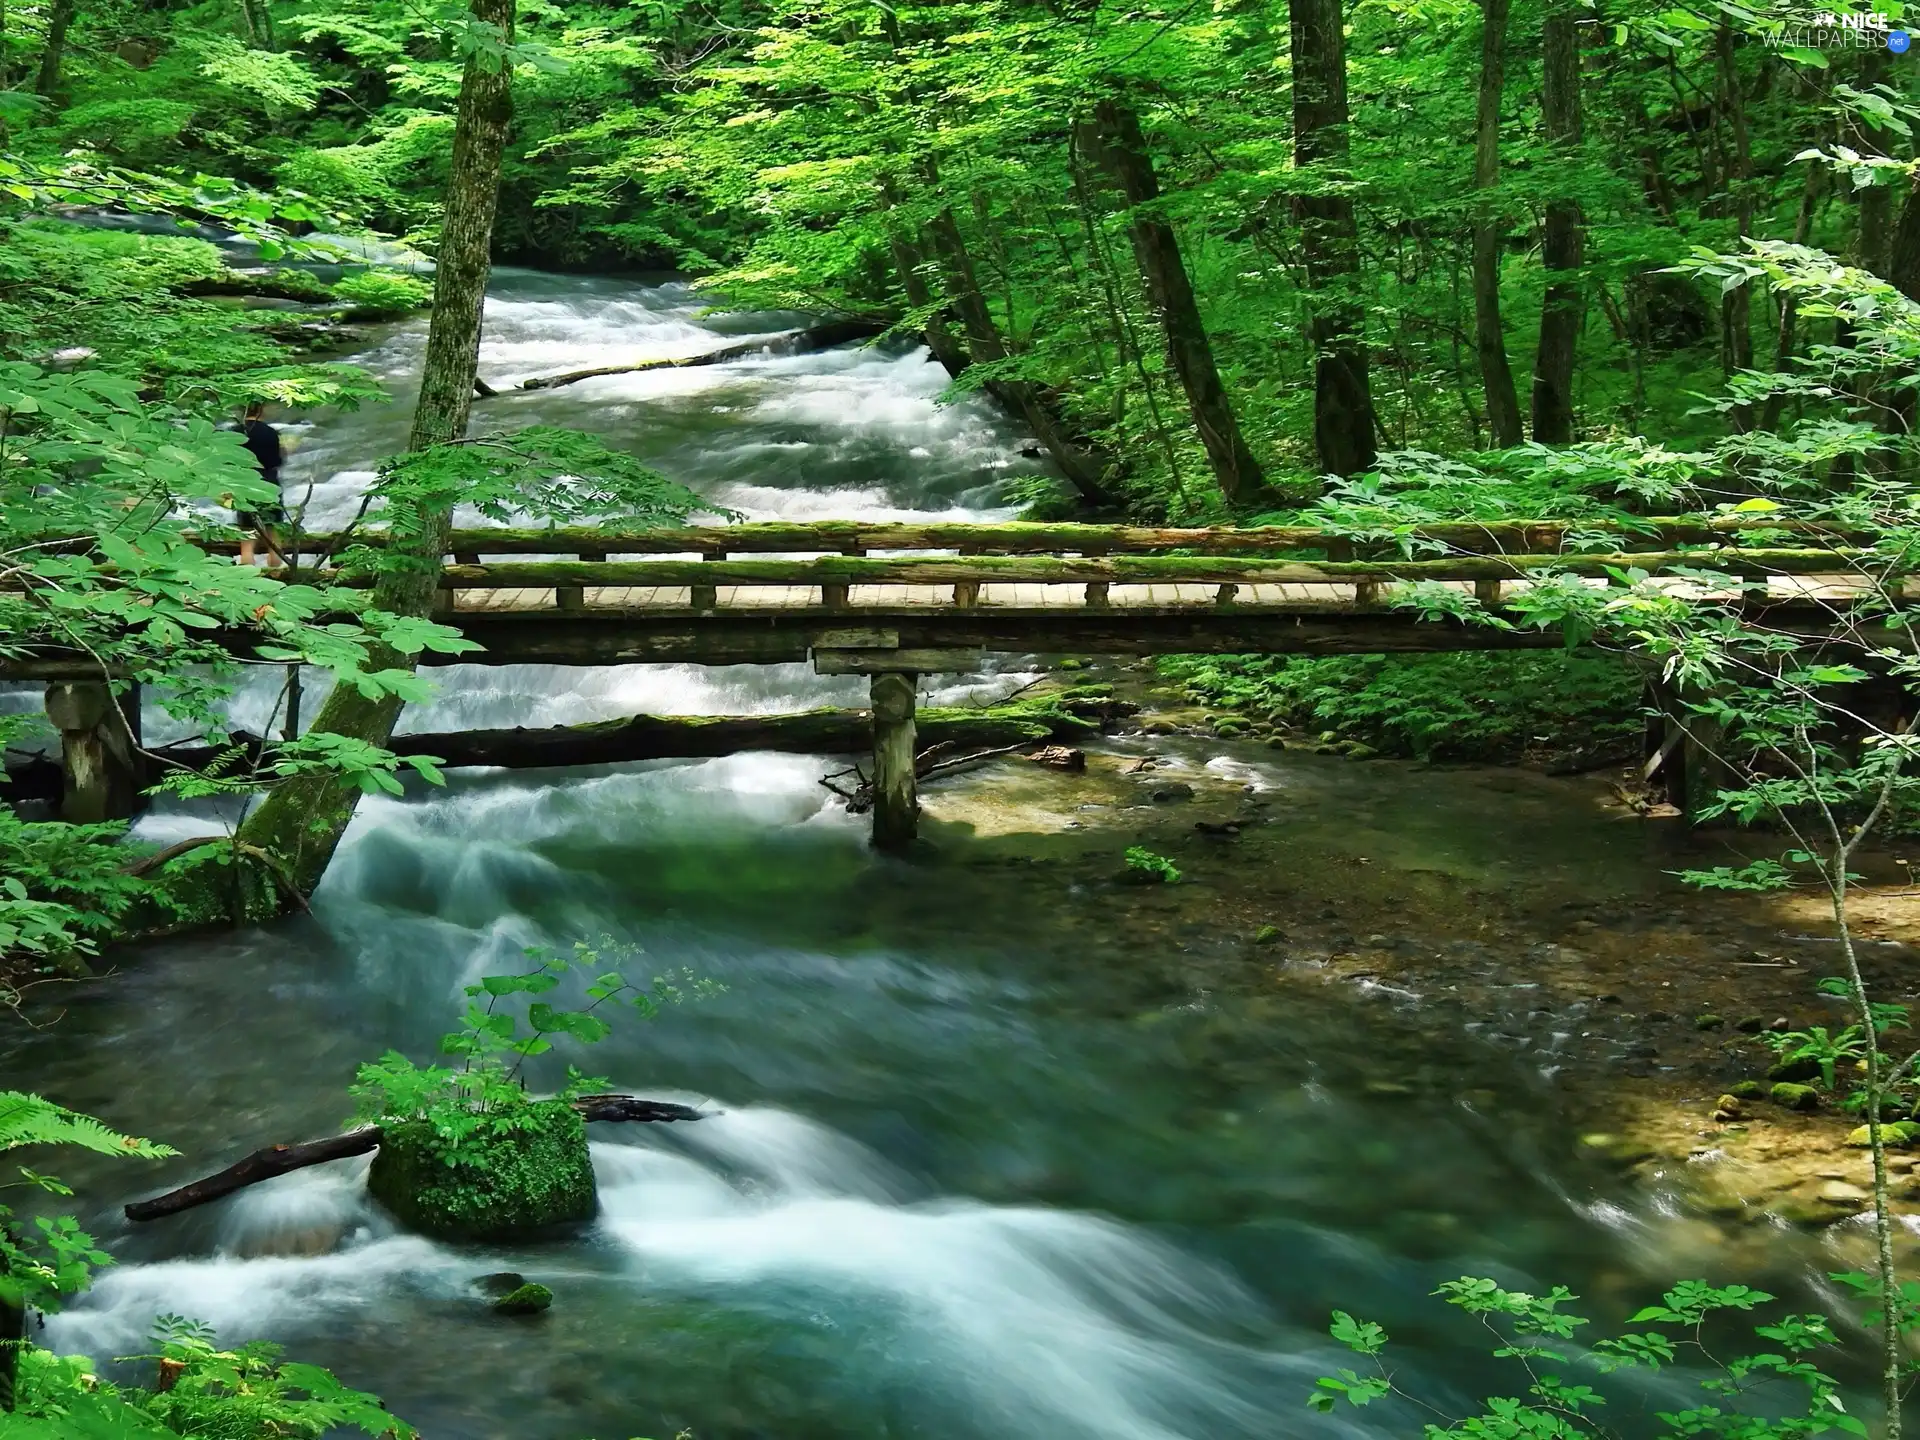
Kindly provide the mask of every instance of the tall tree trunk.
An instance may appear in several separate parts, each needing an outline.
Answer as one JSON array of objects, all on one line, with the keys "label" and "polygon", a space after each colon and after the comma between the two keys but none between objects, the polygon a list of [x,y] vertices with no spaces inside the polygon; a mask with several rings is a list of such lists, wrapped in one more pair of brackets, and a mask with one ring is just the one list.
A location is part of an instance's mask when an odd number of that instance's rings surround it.
[{"label": "tall tree trunk", "polygon": [[1239,428],[1218,370],[1173,227],[1157,205],[1161,191],[1136,116],[1130,109],[1108,98],[1095,107],[1100,155],[1128,202],[1130,236],[1149,302],[1162,326],[1169,356],[1186,393],[1194,421],[1223,495],[1230,501],[1245,498],[1264,485],[1264,473]]},{"label": "tall tree trunk", "polygon": [[1920,177],[1917,177],[1904,202],[1893,235],[1889,269],[1885,278],[1910,300],[1920,303]]},{"label": "tall tree trunk", "polygon": [[[1344,476],[1370,468],[1375,461],[1375,418],[1371,395],[1363,309],[1353,288],[1359,273],[1358,235],[1351,197],[1341,189],[1297,196],[1293,207],[1301,229],[1310,305],[1309,337],[1315,360],[1315,447],[1321,471]],[[1343,0],[1288,0],[1293,77],[1292,110],[1295,170],[1323,172],[1319,179],[1341,181],[1349,150]]]},{"label": "tall tree trunk", "polygon": [[[1889,274],[1892,243],[1892,194],[1889,185],[1873,184],[1858,191],[1857,264],[1885,279]],[[1862,155],[1879,157],[1888,155],[1885,133],[1857,119],[1851,126],[1850,144]],[[1862,65],[1860,89],[1870,91],[1885,81],[1889,54],[1883,47],[1867,52]]]},{"label": "tall tree trunk", "polygon": [[[476,52],[467,59],[461,85],[422,382],[408,443],[411,452],[464,439],[472,400],[503,152],[512,113],[510,60]],[[240,839],[282,857],[302,892],[316,885],[351,819],[360,791],[351,783],[321,778],[296,780],[274,790],[242,826]],[[451,524],[450,510],[422,507],[416,537],[392,548],[417,563],[387,571],[374,589],[375,608],[420,617],[432,613]],[[330,694],[311,728],[383,744],[390,738],[403,702],[393,697],[366,699],[351,685],[339,685]],[[515,0],[472,0],[471,15],[511,40],[515,17]],[[389,652],[375,657],[373,668],[410,666],[405,658]]]},{"label": "tall tree trunk", "polygon": [[[1775,373],[1785,372],[1791,362],[1797,342],[1797,298],[1791,293],[1780,295],[1776,343],[1772,368]],[[1805,245],[1810,235],[1814,209],[1819,193],[1823,171],[1819,164],[1808,162],[1792,238],[1795,245]],[[1777,393],[1768,397],[1762,407],[1759,429],[1776,431],[1787,401],[1786,395]],[[1915,252],[1920,251],[1920,221],[1916,221]],[[1920,253],[1916,254],[1916,265],[1920,267]]]},{"label": "tall tree trunk", "polygon": [[76,10],[76,0],[54,0],[49,16],[46,37],[35,84],[36,94],[52,99],[59,85],[67,35]]},{"label": "tall tree trunk", "polygon": [[[918,248],[897,226],[889,224],[889,244],[901,285],[909,306],[917,310],[931,306],[933,298],[921,269],[924,259]],[[931,355],[956,380],[970,363],[965,348],[953,334],[944,315],[934,312],[925,323],[923,334]]]},{"label": "tall tree trunk", "polygon": [[[1727,169],[1738,236],[1742,242],[1750,235],[1752,218],[1752,175],[1751,148],[1742,89],[1736,64],[1733,31],[1723,19],[1716,33],[1716,55],[1720,112],[1727,118],[1732,134],[1732,157]],[[1751,285],[1743,284],[1728,292],[1722,299],[1723,364],[1728,375],[1752,368]],[[1752,430],[1755,417],[1751,406],[1735,406],[1730,418],[1736,432]]]},{"label": "tall tree trunk", "polygon": [[[1542,259],[1548,272],[1533,379],[1532,424],[1534,441],[1551,444],[1570,444],[1575,430],[1572,391],[1578,335],[1584,312],[1584,296],[1579,277],[1583,251],[1582,218],[1577,200],[1561,198],[1550,201],[1546,209]],[[1571,165],[1583,137],[1579,50],[1575,8],[1571,0],[1552,0],[1543,21],[1543,109],[1547,142],[1560,151],[1560,165]]]},{"label": "tall tree trunk", "polygon": [[[971,360],[985,365],[1008,359],[1009,352],[979,286],[971,255],[951,209],[944,206],[928,225],[928,233],[946,276],[948,295],[966,333]],[[1076,444],[1066,435],[1033,382],[1017,379],[998,379],[986,382],[987,391],[1024,419],[1036,438],[1083,497],[1094,504],[1111,503],[1100,459]]]},{"label": "tall tree trunk", "polygon": [[1487,194],[1497,186],[1500,166],[1500,117],[1504,83],[1505,40],[1510,0],[1481,0],[1482,36],[1476,135],[1475,188],[1483,194],[1474,225],[1472,262],[1476,344],[1492,442],[1495,447],[1517,446],[1523,437],[1517,394],[1508,358],[1500,306],[1501,264],[1505,226]]}]

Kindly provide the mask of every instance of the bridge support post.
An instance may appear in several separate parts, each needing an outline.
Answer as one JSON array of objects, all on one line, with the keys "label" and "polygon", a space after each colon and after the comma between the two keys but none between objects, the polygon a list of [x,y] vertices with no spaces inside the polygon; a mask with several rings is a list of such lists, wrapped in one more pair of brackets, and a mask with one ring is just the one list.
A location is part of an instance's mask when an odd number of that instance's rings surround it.
[{"label": "bridge support post", "polygon": [[[79,681],[50,683],[45,693],[46,714],[61,736],[63,781],[61,818],[73,824],[132,818],[140,807],[141,768],[134,726],[106,682]],[[138,691],[130,691],[126,701],[137,718]]]},{"label": "bridge support post", "polygon": [[916,677],[909,672],[885,672],[873,674],[870,684],[874,759],[872,845],[883,852],[898,853],[910,847],[916,836],[918,807],[915,771],[916,731],[915,719]]}]

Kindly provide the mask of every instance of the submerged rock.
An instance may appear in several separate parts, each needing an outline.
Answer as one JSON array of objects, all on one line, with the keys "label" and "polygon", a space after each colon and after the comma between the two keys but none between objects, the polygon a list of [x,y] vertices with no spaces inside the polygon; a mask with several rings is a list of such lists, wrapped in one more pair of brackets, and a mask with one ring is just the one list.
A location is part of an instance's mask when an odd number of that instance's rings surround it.
[{"label": "submerged rock", "polygon": [[494,1272],[478,1277],[473,1283],[475,1288],[483,1294],[496,1299],[511,1293],[527,1284],[525,1277],[517,1272]]},{"label": "submerged rock", "polygon": [[369,1193],[402,1223],[425,1235],[456,1240],[499,1241],[530,1237],[557,1226],[587,1221],[597,1212],[597,1196],[582,1117],[563,1101],[533,1103],[520,1129],[469,1138],[456,1151],[426,1123],[418,1120],[388,1127],[368,1174]]},{"label": "submerged rock", "polygon": [[537,1283],[527,1283],[495,1300],[491,1307],[495,1313],[507,1316],[527,1316],[543,1312],[552,1306],[553,1297],[549,1288]]},{"label": "submerged rock", "polygon": [[1152,800],[1158,803],[1167,803],[1189,801],[1194,797],[1195,792],[1191,785],[1180,781],[1172,781],[1154,787],[1149,793]]}]

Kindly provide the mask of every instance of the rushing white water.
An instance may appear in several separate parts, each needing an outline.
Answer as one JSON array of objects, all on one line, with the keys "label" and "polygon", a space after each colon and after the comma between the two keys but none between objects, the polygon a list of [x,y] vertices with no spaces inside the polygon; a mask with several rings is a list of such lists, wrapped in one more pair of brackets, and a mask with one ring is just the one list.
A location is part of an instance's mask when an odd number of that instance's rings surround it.
[{"label": "rushing white water", "polygon": [[[1517,1263],[1580,1253],[1599,1230],[1535,1183],[1506,1136],[1452,1107],[1358,1110],[1326,1072],[1378,1042],[1348,1019],[1312,1021],[1309,1005],[1242,1055],[1203,996],[1143,997],[1110,977],[1159,960],[1151,935],[1116,962],[1049,967],[1047,955],[1127,938],[1048,930],[1059,895],[953,865],[896,866],[868,856],[864,829],[817,782],[833,762],[807,756],[742,755],[550,775],[463,772],[444,789],[364,802],[306,922],[158,950],[77,1027],[72,1053],[46,1040],[35,1070],[52,1095],[188,1149],[161,1181],[111,1172],[121,1199],[226,1163],[261,1143],[337,1126],[352,1065],[391,1045],[424,1060],[475,978],[523,965],[522,948],[599,935],[646,949],[631,968],[690,966],[729,992],[573,1058],[640,1093],[700,1100],[720,1112],[694,1125],[595,1127],[601,1217],[565,1244],[471,1250],[400,1233],[366,1196],[364,1158],[286,1176],[178,1221],[106,1235],[126,1259],[45,1332],[50,1343],[103,1357],[136,1352],[160,1312],[207,1320],[228,1340],[267,1335],[381,1393],[437,1440],[566,1440],[691,1429],[703,1440],[1226,1440],[1361,1428],[1302,1408],[1312,1377],[1339,1363],[1322,1330],[1331,1305],[1422,1304],[1437,1274],[1362,1228],[1363,1217],[1424,1249],[1445,1234],[1451,1275],[1492,1247]],[[481,425],[568,424],[602,433],[713,500],[754,517],[985,518],[1006,513],[1004,481],[1038,471],[1007,422],[975,400],[938,405],[944,374],[921,355],[858,350],[607,378],[483,403]],[[409,730],[554,724],[628,713],[762,713],[861,700],[860,681],[815,678],[806,667],[466,667],[435,670],[438,694],[405,717]],[[786,327],[798,317],[702,317],[690,288],[503,272],[490,302],[481,369],[498,386],[533,374],[699,351]],[[425,324],[410,322],[360,359],[393,387],[398,403],[301,427],[287,480],[312,529],[350,518],[376,459],[402,446]],[[471,1282],[508,1268],[554,1286],[556,1307],[531,1328],[494,1320]],[[1014,671],[926,684],[935,702],[1002,693],[1025,677]],[[1282,798],[1271,761],[1220,760],[1208,769]],[[263,731],[275,699],[266,683],[235,698],[234,723]],[[205,818],[174,811],[142,820],[154,840],[205,833]],[[1457,1261],[1451,1206],[1485,1205]],[[1437,1399],[1469,1383],[1449,1364],[1421,1377]]]}]

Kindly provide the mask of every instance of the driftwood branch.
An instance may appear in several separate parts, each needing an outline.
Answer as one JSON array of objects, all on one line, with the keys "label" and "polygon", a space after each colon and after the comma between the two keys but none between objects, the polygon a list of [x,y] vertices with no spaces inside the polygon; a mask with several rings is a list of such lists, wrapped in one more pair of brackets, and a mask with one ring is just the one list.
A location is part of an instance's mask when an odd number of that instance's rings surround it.
[{"label": "driftwood branch", "polygon": [[127,1219],[138,1222],[161,1218],[205,1204],[248,1186],[306,1167],[370,1152],[378,1147],[384,1135],[380,1127],[367,1127],[325,1139],[290,1145],[276,1145],[257,1150],[232,1166],[155,1198],[125,1205]]},{"label": "driftwood branch", "polygon": [[[383,1127],[369,1126],[323,1139],[295,1144],[280,1144],[258,1150],[223,1170],[154,1198],[125,1205],[124,1212],[129,1221],[141,1222],[167,1217],[224,1197],[246,1187],[301,1169],[371,1152],[384,1141]],[[583,1097],[571,1103],[585,1121],[669,1123],[702,1119],[702,1112],[685,1105],[616,1093]]]},{"label": "driftwood branch", "polygon": [[857,340],[870,339],[888,330],[888,323],[849,319],[731,345],[693,357],[651,360],[630,365],[595,367],[522,381],[518,389],[530,391],[551,389],[602,376],[711,365],[758,355],[785,356],[813,353]]}]

